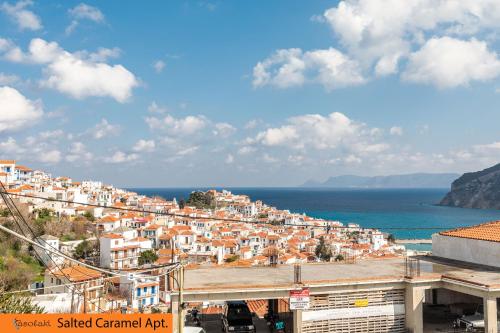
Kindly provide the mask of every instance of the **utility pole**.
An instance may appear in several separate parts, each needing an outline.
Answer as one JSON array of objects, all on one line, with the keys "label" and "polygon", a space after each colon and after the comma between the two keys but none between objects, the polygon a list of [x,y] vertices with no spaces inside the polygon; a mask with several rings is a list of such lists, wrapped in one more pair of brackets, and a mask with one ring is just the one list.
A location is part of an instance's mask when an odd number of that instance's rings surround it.
[{"label": "utility pole", "polygon": [[184,267],[180,265],[179,269],[178,280],[179,289],[178,310],[178,333],[183,333],[184,323],[184,310],[183,299],[184,277]]},{"label": "utility pole", "polygon": [[74,301],[75,285],[72,289],[71,304],[71,313],[74,313]]},{"label": "utility pole", "polygon": [[83,301],[83,313],[85,314],[87,311],[86,307],[87,297],[87,293],[86,295],[87,290],[86,283],[84,283]]}]

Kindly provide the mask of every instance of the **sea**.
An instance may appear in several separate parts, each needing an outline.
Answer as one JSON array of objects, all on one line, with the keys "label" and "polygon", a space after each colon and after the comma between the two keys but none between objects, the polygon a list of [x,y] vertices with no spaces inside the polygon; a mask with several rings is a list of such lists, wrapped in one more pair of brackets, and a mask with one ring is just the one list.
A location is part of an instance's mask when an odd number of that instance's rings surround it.
[{"label": "sea", "polygon": [[[313,217],[339,221],[345,224],[350,223],[356,223],[363,227],[376,228],[384,232],[391,233],[398,239],[430,239],[432,234],[443,230],[472,225],[494,220],[500,220],[500,210],[485,210],[445,207],[436,205],[445,195],[449,189],[337,189],[315,188],[224,188],[236,194],[246,194],[253,200],[260,200],[269,205],[282,209],[286,209],[296,213],[304,213]],[[197,190],[208,190],[205,188],[132,188],[128,190],[149,196],[159,196],[169,200],[174,198],[187,200],[191,192]],[[430,250],[430,244],[406,244],[407,248],[419,250]]]}]

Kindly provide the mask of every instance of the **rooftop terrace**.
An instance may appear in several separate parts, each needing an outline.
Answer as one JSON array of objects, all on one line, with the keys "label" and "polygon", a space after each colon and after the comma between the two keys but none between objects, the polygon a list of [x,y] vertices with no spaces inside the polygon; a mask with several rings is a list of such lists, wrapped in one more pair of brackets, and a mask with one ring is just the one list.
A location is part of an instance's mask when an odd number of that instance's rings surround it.
[{"label": "rooftop terrace", "polygon": [[[280,265],[276,267],[219,267],[199,268],[186,270],[185,277],[185,290],[198,291],[250,288],[272,288],[293,286],[294,270],[293,265]],[[393,258],[389,259],[378,259],[360,260],[355,263],[332,263],[302,264],[302,283],[309,285],[330,285],[350,283],[396,281],[404,279],[405,271],[405,265],[404,258]],[[433,257],[423,256],[420,260],[421,279],[435,280],[443,277],[495,289],[500,287],[500,269],[489,267],[447,260]]]}]

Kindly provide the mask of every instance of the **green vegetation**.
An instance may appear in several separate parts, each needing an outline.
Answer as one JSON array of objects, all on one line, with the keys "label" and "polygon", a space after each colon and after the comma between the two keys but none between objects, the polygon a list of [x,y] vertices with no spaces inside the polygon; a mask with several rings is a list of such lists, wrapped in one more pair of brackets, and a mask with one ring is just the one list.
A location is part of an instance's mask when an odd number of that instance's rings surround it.
[{"label": "green vegetation", "polygon": [[77,259],[83,259],[91,256],[95,256],[96,255],[98,251],[99,243],[96,241],[91,241],[83,240],[81,243],[76,246],[73,256]]},{"label": "green vegetation", "polygon": [[200,209],[203,208],[208,208],[212,209],[215,208],[215,201],[213,196],[207,192],[196,191],[191,193],[190,194],[190,195],[187,201],[186,200],[186,205],[193,206]]},{"label": "green vegetation", "polygon": [[148,250],[141,252],[139,259],[138,258],[139,265],[150,264],[154,263],[158,258],[158,255],[152,250]]},{"label": "green vegetation", "polygon": [[226,263],[229,263],[237,261],[240,258],[239,255],[234,255],[230,257],[225,260]]},{"label": "green vegetation", "polygon": [[315,250],[315,253],[318,258],[323,261],[330,261],[330,260],[332,256],[332,252],[330,247],[326,245],[325,240],[323,236],[320,237],[320,242],[317,246]]},{"label": "green vegetation", "polygon": [[393,234],[389,234],[387,238],[387,241],[390,243],[394,243],[396,239],[394,235]]},{"label": "green vegetation", "polygon": [[95,221],[95,217],[92,212],[88,211],[85,211],[84,215],[83,213],[83,217],[85,217],[88,221],[93,222]]},{"label": "green vegetation", "polygon": [[338,254],[335,258],[336,263],[337,262],[340,261],[344,261],[345,259],[343,255],[342,254]]},{"label": "green vegetation", "polygon": [[[14,237],[4,232],[0,232],[0,289],[6,291],[25,289],[26,286],[36,281],[43,281],[44,267],[38,260],[31,245]],[[57,237],[64,241],[69,240],[84,239],[92,235],[93,227],[92,223],[85,217],[80,217],[72,221],[68,216],[56,216],[53,210],[45,208],[35,210],[33,213],[30,213],[25,205],[19,204],[18,207],[25,220],[37,237],[46,234]],[[13,230],[19,230],[17,225],[9,214],[1,214],[6,210],[0,210],[0,223],[6,227]],[[80,249],[82,254],[95,253],[95,246],[86,244]],[[15,301],[18,306],[29,304],[22,299],[12,299],[7,302]]]},{"label": "green vegetation", "polygon": [[10,213],[8,209],[6,208],[0,208],[0,217],[6,217],[10,216]]},{"label": "green vegetation", "polygon": [[44,313],[44,308],[37,305],[33,304],[30,297],[21,295],[10,294],[6,294],[0,291],[0,313],[13,313],[17,314],[24,313]]}]

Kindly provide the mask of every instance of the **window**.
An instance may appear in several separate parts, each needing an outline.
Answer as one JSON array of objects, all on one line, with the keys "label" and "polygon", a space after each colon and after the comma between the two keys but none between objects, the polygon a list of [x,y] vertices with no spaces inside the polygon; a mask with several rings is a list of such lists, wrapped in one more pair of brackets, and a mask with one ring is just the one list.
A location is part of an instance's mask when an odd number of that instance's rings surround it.
[{"label": "window", "polygon": [[150,304],[154,304],[154,299],[152,296],[150,299]]},{"label": "window", "polygon": [[139,297],[141,295],[141,291],[140,288],[137,288],[137,296]]},{"label": "window", "polygon": [[153,286],[151,288],[151,293],[154,294],[155,294],[156,290],[156,288],[157,287]]},{"label": "window", "polygon": [[148,292],[147,291],[147,287],[144,287],[143,290],[144,293]]},{"label": "window", "polygon": [[61,285],[61,280],[59,279],[57,279],[57,285]]},{"label": "window", "polygon": [[52,277],[51,278],[51,283],[54,283],[54,281]]},{"label": "window", "polygon": [[145,305],[146,301],[146,299],[143,299],[142,301],[142,305]]}]

